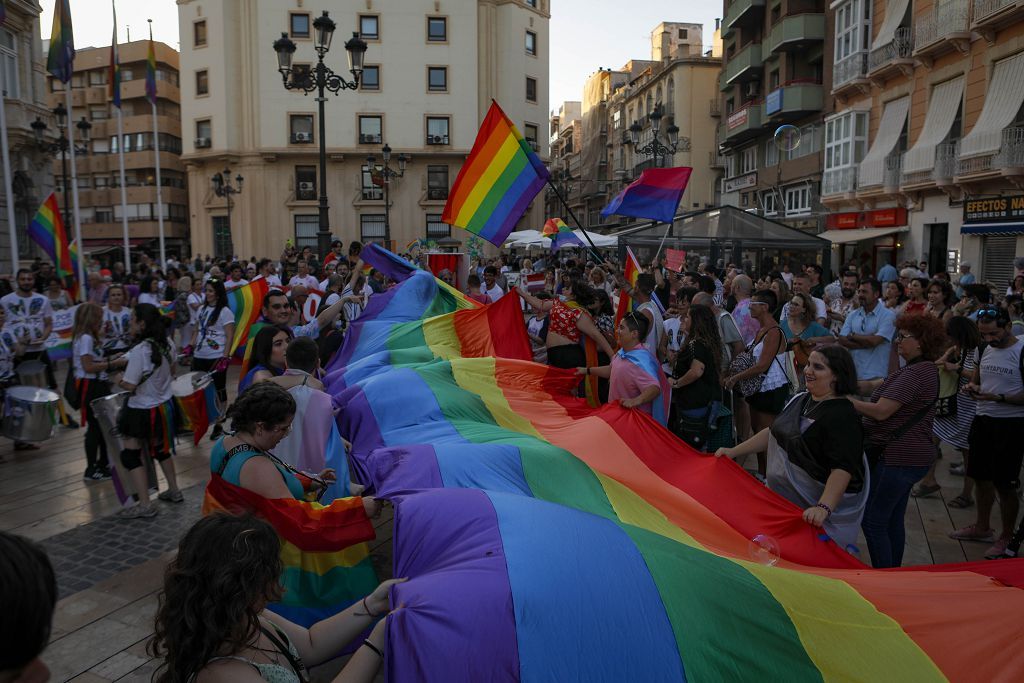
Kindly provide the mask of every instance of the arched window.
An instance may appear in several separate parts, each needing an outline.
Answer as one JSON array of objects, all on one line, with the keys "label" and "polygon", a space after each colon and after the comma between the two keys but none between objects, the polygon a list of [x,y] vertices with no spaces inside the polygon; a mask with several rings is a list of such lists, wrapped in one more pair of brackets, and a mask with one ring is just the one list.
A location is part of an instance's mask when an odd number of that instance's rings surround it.
[{"label": "arched window", "polygon": [[667,82],[667,94],[665,102],[666,112],[669,115],[674,115],[674,80],[670,77]]},{"label": "arched window", "polygon": [[653,99],[652,95],[649,91],[646,97],[646,108],[648,115],[654,111],[653,106]]}]

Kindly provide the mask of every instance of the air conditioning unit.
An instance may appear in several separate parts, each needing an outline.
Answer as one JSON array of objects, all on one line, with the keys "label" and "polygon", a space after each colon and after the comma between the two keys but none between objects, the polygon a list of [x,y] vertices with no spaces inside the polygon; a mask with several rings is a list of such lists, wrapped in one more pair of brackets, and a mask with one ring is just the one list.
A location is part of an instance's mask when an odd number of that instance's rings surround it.
[{"label": "air conditioning unit", "polygon": [[745,91],[745,96],[749,98],[758,96],[760,91],[760,83],[756,81],[752,81],[747,84]]},{"label": "air conditioning unit", "polygon": [[428,190],[428,200],[432,200],[436,201],[445,200],[448,198],[448,190],[441,188],[432,188]]},{"label": "air conditioning unit", "polygon": [[359,137],[360,144],[375,144],[380,142],[380,136],[373,134],[361,134]]},{"label": "air conditioning unit", "polygon": [[293,143],[307,143],[312,142],[312,134],[307,132],[297,132],[293,134],[292,139]]},{"label": "air conditioning unit", "polygon": [[194,141],[194,146],[197,148],[211,148],[211,139],[207,137],[197,137]]},{"label": "air conditioning unit", "polygon": [[299,192],[304,193],[310,193],[314,191],[315,186],[313,182],[299,182],[298,185]]},{"label": "air conditioning unit", "polygon": [[529,140],[525,140],[533,151],[539,151],[539,143],[535,140]]},{"label": "air conditioning unit", "polygon": [[427,139],[426,141],[428,145],[447,145],[449,140],[447,135],[443,136],[439,135],[427,135]]}]

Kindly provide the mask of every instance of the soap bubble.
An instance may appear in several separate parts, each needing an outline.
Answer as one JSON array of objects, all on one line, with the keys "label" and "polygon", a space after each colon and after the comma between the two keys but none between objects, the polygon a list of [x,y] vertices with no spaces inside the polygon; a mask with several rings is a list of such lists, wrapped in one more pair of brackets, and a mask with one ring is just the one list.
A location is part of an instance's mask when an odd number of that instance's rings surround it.
[{"label": "soap bubble", "polygon": [[801,139],[801,132],[796,126],[785,124],[777,128],[774,134],[774,142],[778,149],[786,152],[790,152],[794,150],[800,145]]},{"label": "soap bubble", "polygon": [[748,545],[748,551],[751,559],[760,564],[767,566],[775,566],[778,562],[780,558],[779,543],[772,537],[765,534],[758,534],[751,539]]}]

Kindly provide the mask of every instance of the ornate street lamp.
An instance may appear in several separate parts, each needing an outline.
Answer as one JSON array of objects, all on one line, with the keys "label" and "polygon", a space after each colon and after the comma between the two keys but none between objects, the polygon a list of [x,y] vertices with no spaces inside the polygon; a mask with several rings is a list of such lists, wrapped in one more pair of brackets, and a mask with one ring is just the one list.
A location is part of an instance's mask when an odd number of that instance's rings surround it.
[{"label": "ornate street lamp", "polygon": [[[71,143],[66,134],[68,120],[67,111],[63,103],[59,103],[52,111],[58,132],[58,138],[53,142],[46,141],[45,136],[48,126],[39,116],[29,125],[33,131],[38,148],[53,157],[60,156],[62,165],[61,184],[63,191],[63,208],[65,225],[71,225],[71,210],[69,204],[70,198],[68,180],[67,153],[70,149]],[[92,124],[83,116],[75,125],[79,132],[79,138],[84,142],[80,145],[76,144],[74,148],[76,154],[86,155],[90,153]]]},{"label": "ornate street lamp", "polygon": [[629,128],[629,143],[633,146],[635,154],[653,157],[655,167],[660,167],[666,156],[673,155],[678,151],[689,152],[691,147],[691,142],[689,138],[679,138],[679,128],[674,123],[668,126],[665,131],[667,141],[667,145],[661,142],[660,136],[663,113],[660,104],[648,117],[651,123],[652,131],[652,140],[648,144],[641,146],[641,134],[643,129],[639,122],[635,121]]},{"label": "ornate street lamp", "polygon": [[391,237],[390,226],[390,210],[389,191],[391,180],[404,177],[407,164],[411,157],[401,152],[397,158],[398,170],[396,171],[390,167],[390,161],[392,157],[392,148],[386,143],[382,147],[381,154],[384,165],[376,165],[376,156],[370,155],[366,158],[371,174],[376,173],[381,176],[384,190],[385,216],[385,242],[390,241]]},{"label": "ornate street lamp", "polygon": [[244,178],[240,174],[236,174],[233,185],[230,173],[230,169],[226,167],[223,172],[216,173],[212,178],[213,189],[216,196],[225,198],[227,203],[227,223],[230,246],[228,257],[232,256],[234,251],[233,246],[233,239],[230,239],[231,233],[231,223],[232,195],[242,194]]}]

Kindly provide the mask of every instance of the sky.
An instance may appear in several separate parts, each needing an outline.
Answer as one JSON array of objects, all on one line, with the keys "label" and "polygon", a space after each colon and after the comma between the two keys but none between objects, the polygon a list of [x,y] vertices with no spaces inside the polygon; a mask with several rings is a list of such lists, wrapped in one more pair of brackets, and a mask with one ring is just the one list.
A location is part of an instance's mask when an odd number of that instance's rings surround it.
[{"label": "sky", "polygon": [[[600,67],[618,68],[631,59],[648,59],[650,55],[650,33],[662,20],[704,24],[703,42],[710,47],[715,18],[722,15],[722,2],[718,0],[677,0],[673,2],[654,0],[634,0],[630,4],[619,0],[551,0],[552,15],[550,26],[550,107],[555,111],[563,101],[581,100],[585,79]],[[127,27],[135,41],[148,36],[147,19],[153,19],[154,38],[178,49],[177,5],[174,0],[122,0],[118,4],[118,37],[123,43],[128,37]],[[71,0],[76,47],[109,46],[111,37],[111,3],[107,0]],[[42,0],[41,30],[44,39],[49,39],[55,0]]]}]

